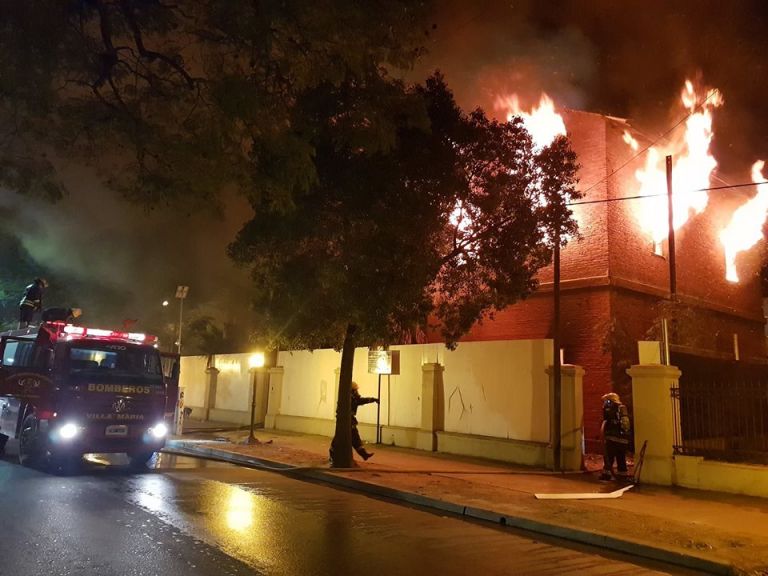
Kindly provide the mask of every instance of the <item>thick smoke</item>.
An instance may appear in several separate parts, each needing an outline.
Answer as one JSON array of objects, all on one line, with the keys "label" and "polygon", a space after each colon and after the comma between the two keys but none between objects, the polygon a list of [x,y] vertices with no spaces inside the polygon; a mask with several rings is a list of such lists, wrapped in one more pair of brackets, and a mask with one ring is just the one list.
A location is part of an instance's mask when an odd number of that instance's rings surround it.
[{"label": "thick smoke", "polygon": [[535,0],[471,2],[439,2],[428,54],[420,63],[413,76],[420,78],[439,67],[464,108],[482,107],[491,113],[495,96],[517,91],[523,105],[535,103],[541,91],[546,91],[561,106],[628,118],[654,136],[663,132],[681,118],[677,101],[686,77],[721,90],[727,103],[716,115],[714,150],[724,173],[748,174],[750,164],[759,158],[768,158],[768,140],[764,136],[764,120],[768,115],[768,65],[764,62],[768,47],[768,3],[761,0],[726,2],[703,0],[670,1],[658,0],[557,0],[542,2]]},{"label": "thick smoke", "polygon": [[[247,275],[244,271],[236,268],[226,254],[226,248],[250,212],[244,199],[230,198],[225,202],[223,211],[184,213],[182,209],[173,206],[149,210],[127,202],[117,194],[100,185],[97,178],[87,172],[68,170],[63,173],[70,194],[60,202],[53,204],[7,192],[0,193],[0,230],[18,239],[29,256],[63,286],[51,286],[51,295],[66,294],[68,301],[57,302],[54,295],[45,304],[79,307],[85,311],[83,320],[96,325],[119,326],[126,320],[135,320],[136,329],[155,331],[176,320],[178,306],[174,296],[176,286],[183,283],[191,288],[185,305],[190,319],[200,315],[209,315],[223,322],[242,316]],[[166,298],[172,304],[166,308],[161,305]]]},{"label": "thick smoke", "polygon": [[[428,52],[408,79],[418,81],[440,68],[463,108],[482,107],[492,114],[495,97],[516,92],[525,106],[535,103],[543,90],[551,95],[558,105],[630,118],[652,137],[664,131],[681,117],[677,102],[684,79],[697,75],[703,84],[721,89],[727,103],[716,115],[714,150],[723,172],[744,175],[756,159],[768,159],[768,141],[763,134],[768,107],[765,54],[768,50],[768,4],[763,0],[718,1],[614,0],[528,0],[473,2],[450,0],[436,3],[435,26],[428,40]],[[224,321],[239,316],[247,305],[247,276],[231,264],[224,250],[250,211],[243,199],[228,199],[221,216],[215,212],[187,214],[174,207],[146,212],[99,186],[94,176],[70,171],[66,178],[72,195],[55,205],[34,201],[0,190],[0,229],[17,237],[34,261],[56,273],[57,281],[68,284],[71,302],[58,302],[85,308],[89,322],[118,323],[127,318],[138,320],[138,327],[150,328],[177,309],[173,294],[177,283],[192,287],[186,306],[191,314],[210,314]],[[164,298],[173,304],[165,310],[159,306]]]}]

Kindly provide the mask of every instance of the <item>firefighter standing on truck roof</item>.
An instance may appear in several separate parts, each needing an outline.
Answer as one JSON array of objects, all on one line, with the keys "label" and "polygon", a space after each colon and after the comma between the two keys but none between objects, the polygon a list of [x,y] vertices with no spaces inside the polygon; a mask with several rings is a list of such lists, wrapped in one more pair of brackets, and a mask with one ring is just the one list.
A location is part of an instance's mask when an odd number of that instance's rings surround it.
[{"label": "firefighter standing on truck roof", "polygon": [[35,278],[33,282],[25,288],[24,294],[19,304],[20,312],[19,329],[28,327],[33,318],[35,312],[42,310],[42,301],[44,289],[48,287],[48,283],[46,279],[42,278]]}]

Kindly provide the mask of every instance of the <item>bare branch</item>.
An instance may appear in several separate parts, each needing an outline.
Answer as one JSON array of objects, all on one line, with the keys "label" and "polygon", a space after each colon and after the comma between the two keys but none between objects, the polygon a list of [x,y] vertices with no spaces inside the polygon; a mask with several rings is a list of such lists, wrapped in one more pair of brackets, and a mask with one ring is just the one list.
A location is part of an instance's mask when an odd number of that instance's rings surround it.
[{"label": "bare branch", "polygon": [[195,79],[189,74],[185,68],[172,58],[158,52],[147,49],[144,43],[142,34],[128,1],[126,0],[121,0],[120,4],[122,12],[132,32],[135,43],[140,55],[150,61],[159,60],[165,63],[172,68],[183,77],[189,87],[192,88],[195,86]]}]

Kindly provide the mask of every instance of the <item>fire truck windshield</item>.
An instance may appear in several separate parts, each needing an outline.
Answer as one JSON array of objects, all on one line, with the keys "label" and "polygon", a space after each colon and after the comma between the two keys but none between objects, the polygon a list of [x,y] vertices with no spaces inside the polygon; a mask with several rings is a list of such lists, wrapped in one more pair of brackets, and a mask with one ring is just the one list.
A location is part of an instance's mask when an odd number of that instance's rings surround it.
[{"label": "fire truck windshield", "polygon": [[157,380],[157,384],[162,384],[162,373],[160,357],[154,348],[134,346],[128,344],[107,342],[84,342],[72,344],[69,350],[69,372],[73,375],[83,375],[91,377],[96,375],[105,376],[122,376],[139,377],[152,380]]}]

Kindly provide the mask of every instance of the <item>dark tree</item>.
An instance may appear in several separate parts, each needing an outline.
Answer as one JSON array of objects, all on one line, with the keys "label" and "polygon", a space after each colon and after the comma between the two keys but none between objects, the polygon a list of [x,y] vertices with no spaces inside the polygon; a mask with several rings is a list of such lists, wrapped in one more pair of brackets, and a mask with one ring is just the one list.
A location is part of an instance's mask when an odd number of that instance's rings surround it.
[{"label": "dark tree", "polygon": [[0,3],[0,184],[23,193],[55,198],[64,193],[56,172],[59,157],[87,162],[100,170],[106,184],[147,205],[169,202],[214,210],[221,191],[234,190],[248,197],[255,214],[231,248],[232,256],[253,268],[259,330],[271,331],[276,343],[306,347],[333,346],[343,348],[336,442],[341,466],[350,463],[349,391],[354,343],[398,343],[432,319],[451,346],[478,319],[532,292],[537,271],[549,262],[553,238],[564,238],[576,228],[564,203],[574,190],[575,159],[564,139],[537,153],[520,122],[493,123],[479,111],[464,115],[439,77],[411,90],[390,75],[411,65],[425,36],[428,2],[393,0],[356,3],[337,0],[262,2],[223,0],[167,2],[160,0],[31,0]]},{"label": "dark tree", "polygon": [[305,191],[317,177],[311,144],[302,132],[292,129],[295,103],[308,91],[323,83],[337,84],[370,74],[384,66],[390,69],[407,68],[419,52],[426,27],[427,2],[404,0],[349,2],[339,0],[246,2],[239,0],[180,0],[26,0],[0,2],[0,184],[18,192],[56,198],[64,193],[56,171],[56,156],[83,160],[101,169],[105,182],[135,200],[150,204],[173,201],[210,207],[222,189],[234,189],[259,202],[263,197],[271,204],[290,204],[292,194]]},{"label": "dark tree", "polygon": [[408,335],[432,322],[451,347],[476,321],[530,294],[536,287],[535,273],[550,262],[553,236],[548,230],[558,229],[564,237],[577,231],[565,202],[575,194],[576,158],[563,137],[538,153],[519,118],[508,123],[491,121],[479,110],[467,115],[460,111],[441,77],[432,77],[424,86],[406,90],[401,84],[376,75],[364,83],[323,84],[296,104],[301,117],[313,119],[310,125],[296,127],[311,134],[318,176],[304,194],[295,195],[293,209],[281,211],[258,205],[255,218],[244,227],[230,251],[235,259],[251,267],[260,325],[270,329],[273,342],[286,347],[312,348],[332,345],[342,352],[333,466],[344,467],[351,465],[349,396],[355,344],[375,345],[408,341]]}]

